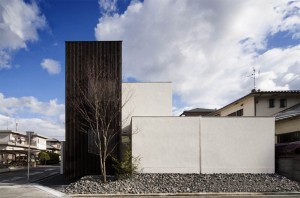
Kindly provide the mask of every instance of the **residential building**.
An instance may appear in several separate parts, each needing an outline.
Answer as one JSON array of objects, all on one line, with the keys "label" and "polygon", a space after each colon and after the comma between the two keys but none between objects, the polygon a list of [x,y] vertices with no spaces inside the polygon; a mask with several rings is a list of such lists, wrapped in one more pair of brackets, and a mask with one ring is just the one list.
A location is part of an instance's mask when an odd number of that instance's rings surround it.
[{"label": "residential building", "polygon": [[275,130],[277,137],[277,142],[280,143],[284,143],[291,142],[300,141],[300,103],[296,105],[295,105],[276,114],[275,113],[276,121],[275,126]]},{"label": "residential building", "polygon": [[[0,130],[0,161],[3,163],[8,164],[11,162],[15,161],[21,157],[22,156],[26,157],[27,160],[29,141],[28,142],[28,137],[25,133],[17,132],[19,131],[5,130]],[[46,151],[46,141],[47,137],[38,134],[34,134],[31,138],[30,145],[31,154],[35,157],[37,157],[38,153],[41,151]]]},{"label": "residential building", "polygon": [[[114,93],[114,97],[102,97],[96,105],[109,102],[108,109],[103,120],[110,119],[106,116],[117,113],[111,129],[114,133],[119,131],[113,144],[119,146],[127,138],[131,138],[132,155],[141,157],[140,171],[144,170],[145,173],[254,173],[274,173],[274,118],[270,117],[260,118],[226,118],[216,117],[212,118],[192,117],[186,116],[182,117],[172,116],[172,83],[121,83],[121,41],[110,41],[96,42],[66,42],[66,138],[64,153],[64,174],[67,179],[75,179],[83,175],[100,174],[100,152],[96,153],[91,148],[95,143],[92,139],[91,132],[94,124],[87,125],[85,120],[73,104],[78,100],[82,102],[85,98],[90,98],[93,86],[92,79],[84,75],[89,70],[93,69],[93,74],[101,77],[93,83],[104,85],[102,90],[96,86],[96,93],[104,93],[104,96]],[[91,120],[94,122],[93,105],[90,109],[87,103],[81,103],[81,111],[92,115]],[[116,149],[120,153],[112,153],[120,156],[122,147]],[[112,164],[107,164],[108,169]],[[121,101],[118,100],[121,95]],[[119,108],[110,108],[114,106]],[[208,113],[203,111],[199,113]]]},{"label": "residential building", "polygon": [[195,108],[190,110],[186,110],[179,116],[205,116],[217,110],[215,109],[211,109],[199,108]]},{"label": "residential building", "polygon": [[223,107],[208,115],[212,116],[271,116],[276,117],[275,131],[276,139],[276,143],[291,141],[300,141],[300,137],[299,133],[300,129],[299,115],[300,97],[300,90],[274,91],[254,91]]},{"label": "residential building", "polygon": [[55,153],[60,154],[61,148],[61,141],[58,140],[54,138],[49,138],[46,140],[47,144],[47,151]]},{"label": "residential building", "polygon": [[281,111],[289,108],[295,105],[300,103],[300,90],[276,91],[263,91],[257,90],[250,93],[223,107],[208,115],[211,116],[273,116],[277,113]]}]

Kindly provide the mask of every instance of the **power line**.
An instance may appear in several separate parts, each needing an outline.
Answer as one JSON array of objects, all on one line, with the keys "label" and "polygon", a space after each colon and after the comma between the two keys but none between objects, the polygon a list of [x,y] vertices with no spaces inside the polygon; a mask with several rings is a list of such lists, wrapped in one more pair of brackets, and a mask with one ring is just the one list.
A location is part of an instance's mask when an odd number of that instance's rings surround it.
[{"label": "power line", "polygon": [[286,83],[288,84],[300,78],[300,75],[297,75],[296,78],[293,79]]}]

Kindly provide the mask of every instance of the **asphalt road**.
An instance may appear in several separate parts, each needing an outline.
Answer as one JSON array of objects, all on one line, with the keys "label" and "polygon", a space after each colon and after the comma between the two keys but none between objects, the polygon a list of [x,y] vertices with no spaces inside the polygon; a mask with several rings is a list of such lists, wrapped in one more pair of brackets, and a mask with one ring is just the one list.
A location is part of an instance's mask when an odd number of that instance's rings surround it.
[{"label": "asphalt road", "polygon": [[[59,174],[60,172],[60,167],[58,166],[42,166],[38,167],[30,168],[30,174],[29,181],[31,182],[35,182],[40,180],[44,178]],[[4,173],[0,173],[0,185],[7,184],[7,183],[14,184],[24,184],[28,183],[27,178],[27,169],[22,169],[24,170],[16,170],[9,172]]]}]

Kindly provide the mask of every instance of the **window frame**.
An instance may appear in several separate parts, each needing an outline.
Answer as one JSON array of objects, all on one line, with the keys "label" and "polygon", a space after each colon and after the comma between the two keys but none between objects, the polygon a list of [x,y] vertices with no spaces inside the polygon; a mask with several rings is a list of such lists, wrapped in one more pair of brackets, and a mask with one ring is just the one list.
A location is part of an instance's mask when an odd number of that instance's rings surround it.
[{"label": "window frame", "polygon": [[280,101],[280,108],[284,108],[287,107],[287,99],[283,98],[281,98]]},{"label": "window frame", "polygon": [[275,106],[275,100],[276,99],[272,98],[270,99],[269,100],[269,108],[274,108]]}]

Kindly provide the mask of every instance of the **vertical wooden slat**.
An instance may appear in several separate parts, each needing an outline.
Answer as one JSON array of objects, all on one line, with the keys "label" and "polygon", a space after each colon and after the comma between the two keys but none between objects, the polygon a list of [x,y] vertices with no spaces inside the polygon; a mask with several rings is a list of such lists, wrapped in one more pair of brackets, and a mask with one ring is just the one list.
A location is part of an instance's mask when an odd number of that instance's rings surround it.
[{"label": "vertical wooden slat", "polygon": [[[78,115],[71,106],[71,100],[76,97],[80,97],[79,93],[76,89],[76,81],[82,81],[84,84],[83,72],[86,67],[90,65],[97,65],[96,71],[101,72],[101,71],[112,72],[109,74],[115,78],[113,80],[117,86],[116,98],[120,98],[121,94],[121,67],[122,41],[97,41],[93,42],[85,41],[81,42],[66,42],[66,134],[64,170],[65,178],[69,180],[77,178],[81,176],[92,174],[100,174],[99,160],[99,156],[88,153],[88,139],[87,134],[80,131],[79,129],[80,121]],[[115,125],[118,131],[121,131],[120,120],[121,122],[121,101],[115,101],[119,103],[119,115]],[[118,139],[114,140],[118,142]]]}]

